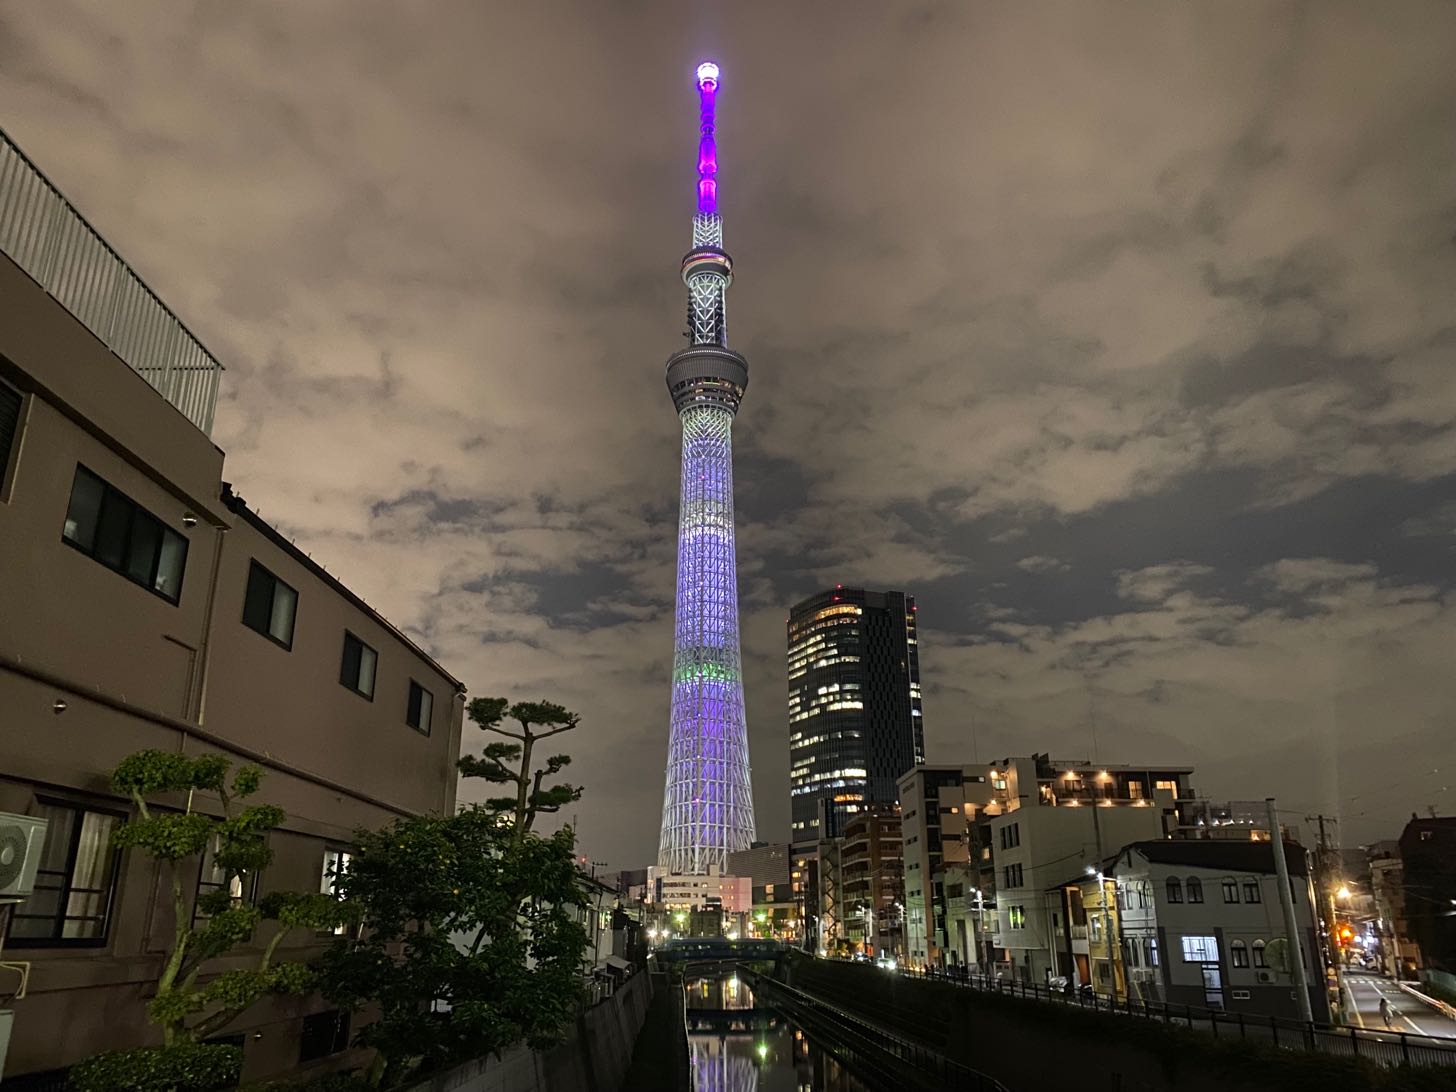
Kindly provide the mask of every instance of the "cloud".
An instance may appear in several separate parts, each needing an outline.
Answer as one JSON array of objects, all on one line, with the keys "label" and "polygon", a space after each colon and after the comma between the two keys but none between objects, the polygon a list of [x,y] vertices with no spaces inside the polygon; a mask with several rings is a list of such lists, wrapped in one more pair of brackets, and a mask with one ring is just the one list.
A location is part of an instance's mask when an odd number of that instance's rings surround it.
[{"label": "cloud", "polygon": [[[1450,555],[1439,535],[1456,491],[1456,389],[1452,377],[1456,152],[1448,139],[1456,82],[1444,52],[1456,11],[1438,0],[1378,10],[1352,3],[1205,8],[1148,3],[870,10],[830,27],[807,6],[747,3],[713,16],[661,0],[632,6],[447,4],[432,15],[332,0],[269,9],[23,0],[6,11],[0,92],[8,131],[227,365],[216,435],[239,492],[480,692],[553,698],[581,710],[582,837],[593,856],[628,865],[651,858],[667,731],[679,439],[660,369],[679,338],[695,130],[688,71],[705,50],[721,58],[720,179],[735,272],[729,329],[753,376],[735,432],[745,669],[761,831],[777,838],[787,825],[782,617],[795,599],[836,581],[905,588],[921,602],[927,734],[942,756],[962,753],[969,718],[982,746],[1023,753],[1040,739],[1134,755],[1193,755],[1207,790],[1258,796],[1266,769],[1320,800],[1370,776],[1370,739],[1453,759],[1433,720],[1445,693]],[[1395,795],[1379,805],[1390,823],[1409,810]]]},{"label": "cloud", "polygon": [[1065,573],[1070,570],[1070,565],[1054,557],[1043,555],[1032,555],[1022,558],[1016,562],[1016,567],[1025,572],[1037,574]]}]

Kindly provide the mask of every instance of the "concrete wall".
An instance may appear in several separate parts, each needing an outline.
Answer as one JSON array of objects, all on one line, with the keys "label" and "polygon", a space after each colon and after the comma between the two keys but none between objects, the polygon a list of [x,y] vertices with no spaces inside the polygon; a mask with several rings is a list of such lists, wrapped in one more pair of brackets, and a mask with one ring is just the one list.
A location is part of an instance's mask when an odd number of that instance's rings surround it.
[{"label": "concrete wall", "polygon": [[1271,1092],[1291,1086],[1290,1078],[1298,1076],[1301,1087],[1337,1087],[1353,1092],[1375,1087],[1356,1060],[1265,1048],[1263,1053],[1215,1040],[1210,1036],[1127,1017],[1092,1013],[1053,1004],[987,995],[944,983],[891,974],[853,963],[799,958],[789,968],[790,984],[905,1036],[915,1038],[948,1057],[991,1076],[1013,1090],[1062,1088],[1080,1081],[1101,1088],[1145,1092]]},{"label": "concrete wall", "polygon": [[638,972],[610,997],[580,1014],[566,1041],[548,1052],[534,1052],[521,1045],[503,1053],[500,1058],[488,1057],[469,1062],[412,1086],[407,1092],[617,1092],[622,1088],[652,995],[650,976]]}]

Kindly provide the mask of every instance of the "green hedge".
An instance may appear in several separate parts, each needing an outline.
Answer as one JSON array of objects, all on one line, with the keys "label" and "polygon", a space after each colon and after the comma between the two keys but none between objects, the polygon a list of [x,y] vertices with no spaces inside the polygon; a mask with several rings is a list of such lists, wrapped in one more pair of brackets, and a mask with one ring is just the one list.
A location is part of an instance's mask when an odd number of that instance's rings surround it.
[{"label": "green hedge", "polygon": [[215,1092],[236,1087],[241,1076],[242,1050],[237,1046],[214,1044],[181,1044],[170,1047],[154,1047],[104,1052],[77,1064],[69,1071],[68,1086],[73,1092]]},{"label": "green hedge", "polygon": [[[792,961],[793,984],[813,992],[819,984],[826,1000],[873,1018],[872,1008],[895,1009],[905,1026],[933,1029],[959,1014],[978,1012],[1024,1023],[1029,1027],[1101,1044],[1115,1039],[1121,1046],[1154,1056],[1172,1080],[1177,1074],[1201,1069],[1232,1081],[1299,1092],[1456,1092],[1456,1066],[1383,1068],[1366,1059],[1283,1049],[1255,1041],[1218,1040],[1208,1034],[1158,1021],[1116,1015],[1056,1003],[968,989],[943,982],[887,975],[874,967],[798,957]],[[952,1021],[944,1041],[922,1034],[918,1037],[927,1044],[975,1068],[977,1047],[973,1020]]]}]

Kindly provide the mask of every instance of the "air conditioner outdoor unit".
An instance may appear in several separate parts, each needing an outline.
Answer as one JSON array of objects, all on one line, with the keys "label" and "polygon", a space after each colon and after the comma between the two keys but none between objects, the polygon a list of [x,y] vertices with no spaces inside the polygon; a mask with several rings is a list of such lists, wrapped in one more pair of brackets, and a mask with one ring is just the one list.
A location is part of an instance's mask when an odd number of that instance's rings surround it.
[{"label": "air conditioner outdoor unit", "polygon": [[1261,970],[1256,973],[1256,977],[1258,982],[1267,984],[1275,982],[1275,977],[1274,972],[1267,970]]},{"label": "air conditioner outdoor unit", "polygon": [[0,899],[15,899],[27,897],[33,890],[48,823],[46,819],[0,812]]}]

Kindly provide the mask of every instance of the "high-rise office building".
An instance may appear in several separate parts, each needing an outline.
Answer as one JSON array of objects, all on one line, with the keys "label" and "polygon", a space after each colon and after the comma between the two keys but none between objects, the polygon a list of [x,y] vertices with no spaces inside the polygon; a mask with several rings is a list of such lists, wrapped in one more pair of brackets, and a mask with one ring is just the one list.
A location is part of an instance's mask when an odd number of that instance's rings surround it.
[{"label": "high-rise office building", "polygon": [[792,843],[805,845],[841,835],[844,818],[872,803],[896,803],[898,778],[925,759],[914,597],[898,592],[839,587],[809,597],[791,609],[787,646]]},{"label": "high-rise office building", "polygon": [[731,429],[749,377],[746,360],[726,346],[725,298],[733,263],[723,248],[722,220],[717,205],[715,109],[720,69],[706,62],[697,68],[700,115],[697,211],[693,221],[693,247],[682,261],[682,278],[688,289],[689,347],[669,357],[666,380],[682,426],[681,490],[670,733],[658,866],[671,872],[699,874],[725,866],[728,853],[750,847],[755,831],[741,667],[736,574]]}]

